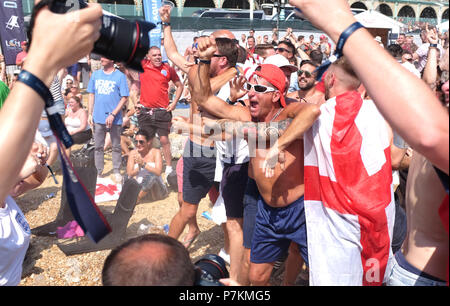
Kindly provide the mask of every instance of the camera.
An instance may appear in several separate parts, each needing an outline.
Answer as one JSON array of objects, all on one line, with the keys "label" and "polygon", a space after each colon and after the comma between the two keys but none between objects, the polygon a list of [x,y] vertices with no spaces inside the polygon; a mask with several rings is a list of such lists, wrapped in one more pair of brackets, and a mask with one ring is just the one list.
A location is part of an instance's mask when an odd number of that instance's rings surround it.
[{"label": "camera", "polygon": [[220,256],[213,254],[207,254],[200,259],[194,263],[196,270],[196,275],[195,286],[223,286],[223,284],[219,282],[219,279],[230,277],[228,271],[226,268],[226,264],[224,260]]},{"label": "camera", "polygon": [[[102,24],[100,32],[100,37],[95,43],[92,52],[103,56],[109,59],[120,62],[124,62],[126,66],[137,71],[143,72],[141,62],[148,52],[150,43],[148,32],[157,26],[149,22],[138,20],[132,22],[115,16],[103,14],[102,19]],[[49,7],[52,12],[57,13],[65,13],[77,6],[77,1],[81,10],[88,5],[82,0],[54,0]]]}]

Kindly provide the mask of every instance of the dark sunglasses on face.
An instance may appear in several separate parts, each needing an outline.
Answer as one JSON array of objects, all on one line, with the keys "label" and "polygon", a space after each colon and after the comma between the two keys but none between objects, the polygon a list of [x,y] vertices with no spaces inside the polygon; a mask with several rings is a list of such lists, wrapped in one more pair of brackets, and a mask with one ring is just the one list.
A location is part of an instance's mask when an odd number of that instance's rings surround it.
[{"label": "dark sunglasses on face", "polygon": [[308,78],[312,77],[312,73],[308,71],[298,70],[297,74],[299,75],[297,76],[300,76],[304,74],[306,75],[304,76]]},{"label": "dark sunglasses on face", "polygon": [[252,90],[252,88],[255,92],[260,93],[272,92],[276,91],[276,89],[269,87],[263,85],[246,83],[244,86],[244,88],[248,91]]},{"label": "dark sunglasses on face", "polygon": [[277,47],[279,48],[276,48],[276,51],[281,53],[284,52],[293,53],[289,50],[281,47]]},{"label": "dark sunglasses on face", "polygon": [[144,145],[145,143],[145,141],[143,140],[136,140],[136,142],[135,140],[136,144]]},{"label": "dark sunglasses on face", "polygon": [[216,57],[225,57],[225,55],[218,54],[214,54],[211,56]]}]

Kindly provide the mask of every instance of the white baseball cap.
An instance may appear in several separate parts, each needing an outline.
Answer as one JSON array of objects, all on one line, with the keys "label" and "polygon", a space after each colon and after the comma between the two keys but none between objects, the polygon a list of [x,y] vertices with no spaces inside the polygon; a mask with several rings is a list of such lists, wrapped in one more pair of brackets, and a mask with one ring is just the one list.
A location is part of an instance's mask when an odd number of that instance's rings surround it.
[{"label": "white baseball cap", "polygon": [[264,64],[271,64],[276,66],[280,68],[284,67],[288,67],[291,71],[291,73],[298,71],[298,67],[289,63],[289,61],[287,58],[280,54],[276,54],[270,56],[265,59]]}]

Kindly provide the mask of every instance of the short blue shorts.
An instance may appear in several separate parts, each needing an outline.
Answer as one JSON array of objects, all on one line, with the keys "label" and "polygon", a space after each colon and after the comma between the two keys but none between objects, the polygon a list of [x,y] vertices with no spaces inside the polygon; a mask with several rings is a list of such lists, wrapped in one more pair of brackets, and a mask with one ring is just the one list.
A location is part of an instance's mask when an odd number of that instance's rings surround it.
[{"label": "short blue shorts", "polygon": [[287,252],[292,241],[298,244],[300,253],[306,264],[308,264],[307,239],[306,224],[304,208],[304,198],[302,197],[285,207],[279,208],[275,208],[267,205],[261,197],[259,197],[258,204],[258,209],[252,243],[250,259],[252,263],[269,263],[274,262]]},{"label": "short blue shorts", "polygon": [[251,249],[251,245],[254,231],[256,214],[258,209],[257,206],[258,199],[260,195],[257,185],[254,179],[248,177],[248,179],[244,195],[243,204],[244,208],[243,219],[243,242],[244,248]]}]

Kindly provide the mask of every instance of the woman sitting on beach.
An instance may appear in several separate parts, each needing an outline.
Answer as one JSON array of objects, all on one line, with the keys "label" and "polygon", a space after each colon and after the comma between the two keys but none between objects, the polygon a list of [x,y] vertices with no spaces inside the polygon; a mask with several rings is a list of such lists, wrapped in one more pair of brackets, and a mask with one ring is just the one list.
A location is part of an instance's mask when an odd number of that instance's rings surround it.
[{"label": "woman sitting on beach", "polygon": [[140,129],[135,136],[136,148],[129,153],[127,168],[127,174],[129,178],[133,178],[140,184],[142,188],[138,196],[138,203],[142,199],[151,191],[153,186],[161,180],[162,166],[163,166],[162,159],[162,155],[160,150],[151,146],[155,135],[153,132],[151,135],[146,131]]},{"label": "woman sitting on beach", "polygon": [[[88,142],[92,137],[92,132],[90,127],[88,123],[88,117],[87,110],[83,108],[80,98],[77,96],[72,96],[68,101],[68,108],[66,114],[65,120],[65,124],[69,133],[72,137],[74,144],[83,144]],[[67,155],[70,156],[70,147],[66,151]]]}]

